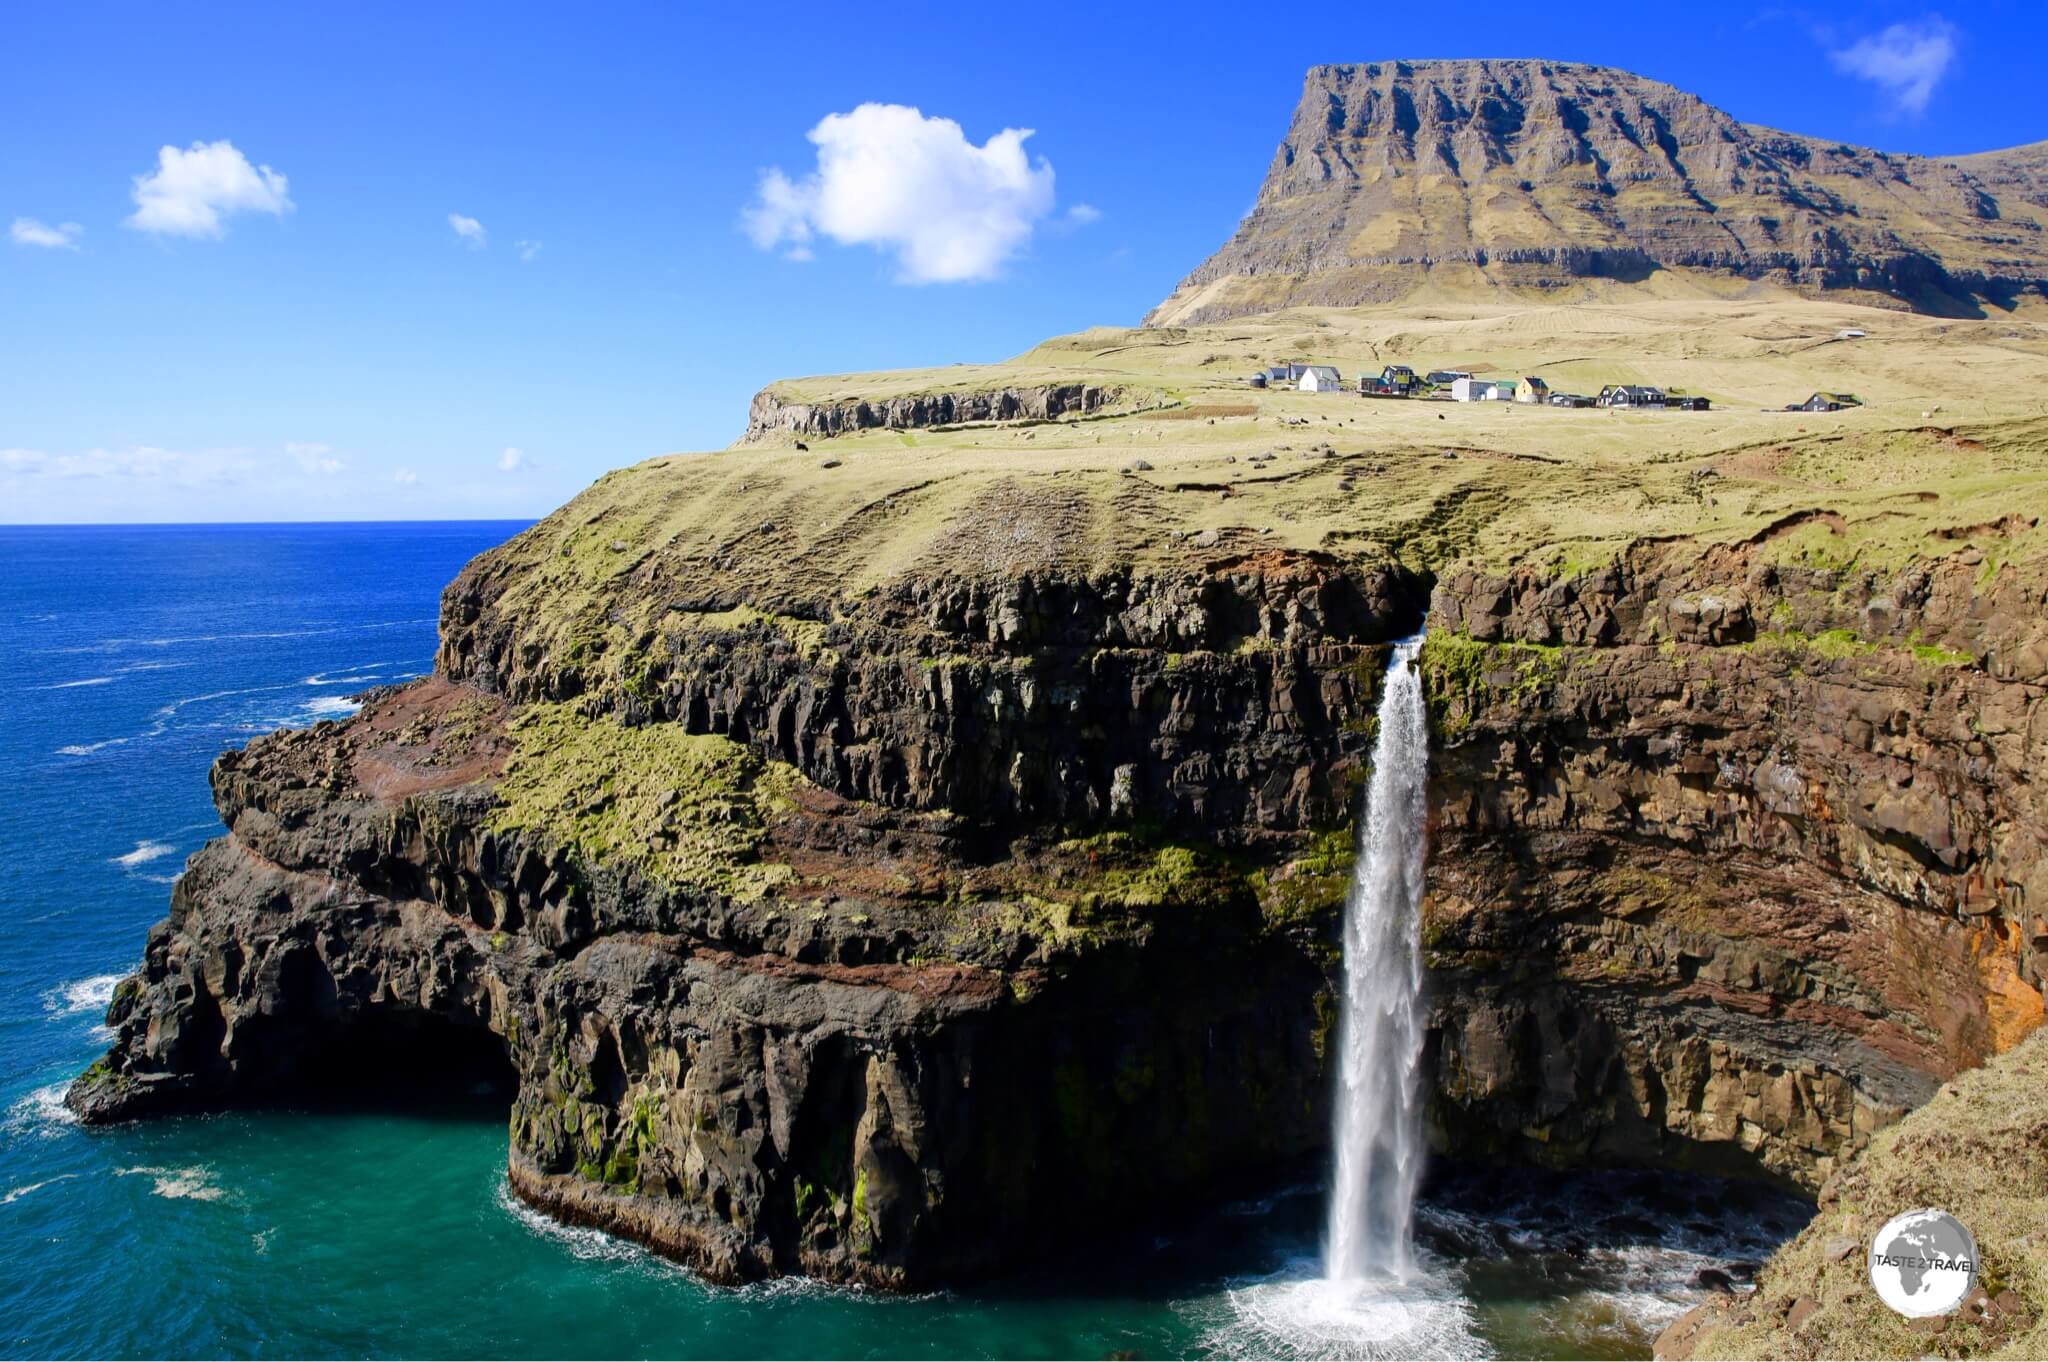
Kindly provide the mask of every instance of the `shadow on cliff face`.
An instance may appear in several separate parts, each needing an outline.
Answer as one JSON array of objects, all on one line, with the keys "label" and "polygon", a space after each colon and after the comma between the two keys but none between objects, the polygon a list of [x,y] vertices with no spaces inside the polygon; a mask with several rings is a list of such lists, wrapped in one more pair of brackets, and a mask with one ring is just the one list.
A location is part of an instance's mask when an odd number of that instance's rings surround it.
[{"label": "shadow on cliff face", "polygon": [[518,1078],[501,1039],[485,1028],[424,1012],[371,1012],[326,1035],[309,1047],[290,1079],[273,1090],[270,1104],[298,1108],[433,1115],[503,1122],[518,1089]]}]

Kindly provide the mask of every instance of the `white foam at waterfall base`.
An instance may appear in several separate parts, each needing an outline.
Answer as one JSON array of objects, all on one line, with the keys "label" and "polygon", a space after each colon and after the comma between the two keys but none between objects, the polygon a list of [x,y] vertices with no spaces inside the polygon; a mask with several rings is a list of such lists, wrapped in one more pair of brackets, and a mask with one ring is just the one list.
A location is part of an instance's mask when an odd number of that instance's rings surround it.
[{"label": "white foam at waterfall base", "polygon": [[1207,1325],[1195,1353],[1206,1356],[1293,1359],[1328,1358],[1484,1358],[1492,1352],[1477,1332],[1475,1310],[1445,1272],[1426,1265],[1407,1281],[1334,1281],[1317,1276],[1286,1275],[1227,1288],[1220,1301],[1224,1317]]},{"label": "white foam at waterfall base", "polygon": [[[1352,1284],[1369,1279],[1406,1284],[1413,1277],[1412,1221],[1424,1154],[1417,1075],[1423,1044],[1419,910],[1423,881],[1428,751],[1427,712],[1415,663],[1423,640],[1419,634],[1396,644],[1383,680],[1371,772],[1344,915],[1344,983],[1339,1013],[1334,1178],[1328,1220],[1324,1275],[1334,1284]],[[1402,1296],[1393,1291],[1375,1309]]]}]

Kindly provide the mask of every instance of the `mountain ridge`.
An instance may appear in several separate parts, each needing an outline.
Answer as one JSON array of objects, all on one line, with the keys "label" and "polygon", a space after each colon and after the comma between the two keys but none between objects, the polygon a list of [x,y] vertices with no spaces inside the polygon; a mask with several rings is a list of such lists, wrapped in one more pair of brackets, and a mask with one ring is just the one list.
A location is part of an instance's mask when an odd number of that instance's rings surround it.
[{"label": "mountain ridge", "polygon": [[1613,68],[1531,59],[1381,62],[1313,67],[1251,211],[1226,242],[1145,319],[1148,325],[1203,323],[1293,306],[1354,306],[1394,301],[1424,291],[1542,295],[1587,286],[1723,293],[1756,285],[1859,292],[1935,313],[1972,316],[2048,290],[2048,143],[1941,158],[1889,153],[1749,124],[1678,88]]}]

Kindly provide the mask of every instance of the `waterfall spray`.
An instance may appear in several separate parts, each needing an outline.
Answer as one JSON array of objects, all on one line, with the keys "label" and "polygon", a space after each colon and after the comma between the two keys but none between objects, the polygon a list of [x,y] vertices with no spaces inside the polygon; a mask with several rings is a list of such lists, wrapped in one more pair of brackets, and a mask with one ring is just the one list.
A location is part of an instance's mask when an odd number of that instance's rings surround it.
[{"label": "waterfall spray", "polygon": [[1408,1279],[1412,1268],[1412,1214],[1423,1158],[1417,1075],[1423,1038],[1419,914],[1425,856],[1425,788],[1428,759],[1427,715],[1416,659],[1423,639],[1419,634],[1396,644],[1383,684],[1367,799],[1361,817],[1353,874],[1346,896],[1335,1125],[1336,1163],[1327,1234],[1325,1269],[1329,1280]]}]

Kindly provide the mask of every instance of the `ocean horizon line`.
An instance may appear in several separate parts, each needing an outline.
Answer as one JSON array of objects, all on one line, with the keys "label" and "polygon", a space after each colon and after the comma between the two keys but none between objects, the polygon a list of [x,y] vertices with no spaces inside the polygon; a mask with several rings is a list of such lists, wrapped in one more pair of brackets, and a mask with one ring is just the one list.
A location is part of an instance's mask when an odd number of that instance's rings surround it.
[{"label": "ocean horizon line", "polygon": [[545,516],[424,518],[189,521],[56,521],[0,522],[0,532],[19,531],[98,529],[103,530],[250,529],[269,528],[357,528],[403,526],[534,525]]}]

